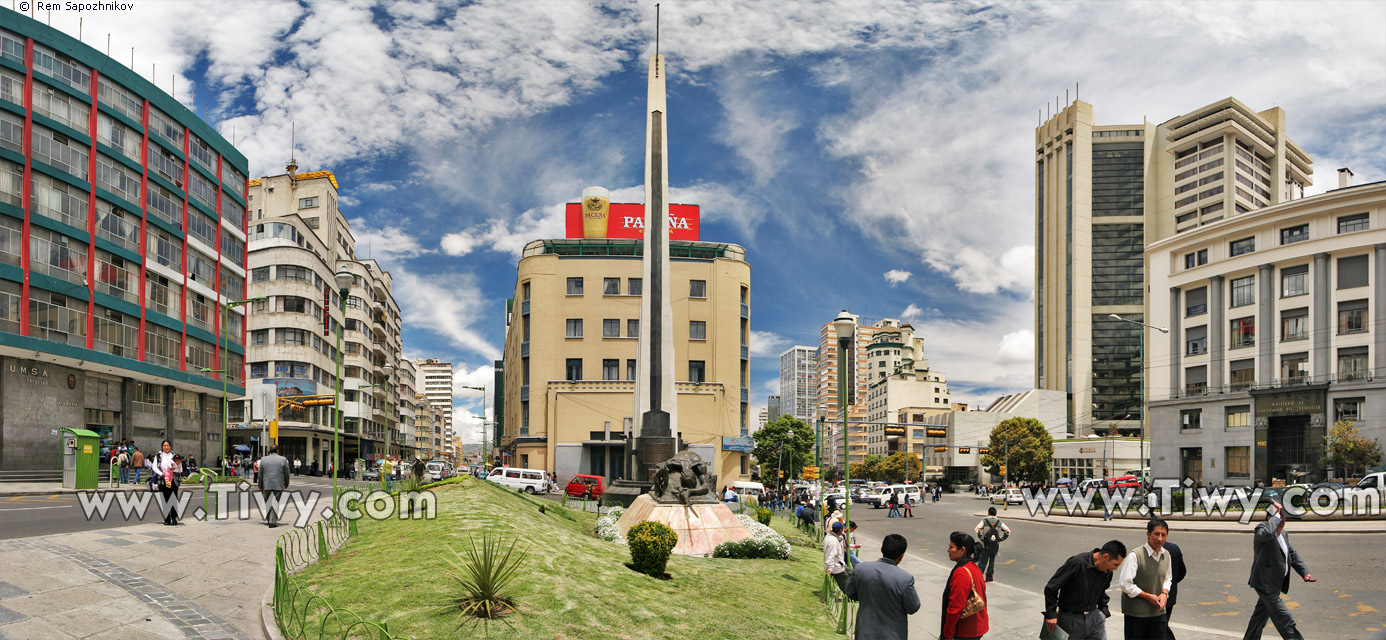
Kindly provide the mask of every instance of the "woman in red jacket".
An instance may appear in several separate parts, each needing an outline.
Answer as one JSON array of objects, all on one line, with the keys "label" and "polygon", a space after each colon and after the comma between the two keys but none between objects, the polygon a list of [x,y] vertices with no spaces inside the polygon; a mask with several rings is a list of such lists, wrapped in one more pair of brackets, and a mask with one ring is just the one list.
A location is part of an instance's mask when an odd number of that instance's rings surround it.
[{"label": "woman in red jacket", "polygon": [[977,541],[968,533],[956,531],[949,536],[948,557],[957,564],[951,572],[943,592],[942,623],[939,638],[946,640],[967,640],[980,639],[989,629],[986,607],[966,617],[962,617],[962,612],[967,606],[970,595],[974,589],[982,600],[986,601],[986,584],[984,575],[973,561],[976,551]]}]

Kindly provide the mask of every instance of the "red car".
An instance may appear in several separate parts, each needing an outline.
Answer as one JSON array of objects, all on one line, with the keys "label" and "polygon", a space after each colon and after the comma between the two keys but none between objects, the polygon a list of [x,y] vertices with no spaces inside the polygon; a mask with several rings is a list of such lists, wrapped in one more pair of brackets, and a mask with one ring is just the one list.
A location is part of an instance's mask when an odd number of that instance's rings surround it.
[{"label": "red car", "polygon": [[1107,479],[1107,486],[1115,490],[1123,491],[1129,489],[1141,489],[1141,484],[1135,475],[1125,475]]},{"label": "red car", "polygon": [[566,494],[572,497],[580,498],[584,497],[594,499],[600,499],[605,490],[605,478],[601,476],[584,474],[576,474],[566,486]]}]

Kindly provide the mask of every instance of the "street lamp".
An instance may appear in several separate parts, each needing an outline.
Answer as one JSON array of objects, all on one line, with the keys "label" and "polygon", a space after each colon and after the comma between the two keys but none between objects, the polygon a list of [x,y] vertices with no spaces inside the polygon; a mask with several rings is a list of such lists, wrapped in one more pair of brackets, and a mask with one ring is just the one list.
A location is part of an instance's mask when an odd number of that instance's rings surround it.
[{"label": "street lamp", "polygon": [[[1146,332],[1142,331],[1139,346],[1140,372],[1141,400],[1141,414],[1140,419],[1141,425],[1140,456],[1138,461],[1141,466],[1140,472],[1142,476],[1146,475],[1147,462],[1145,456],[1144,449],[1147,411],[1144,378],[1145,363],[1144,358],[1144,348]],[[1125,318],[1115,314],[1110,314],[1109,319],[1125,322],[1150,329],[1154,329],[1165,334],[1169,334],[1169,329]]]},{"label": "street lamp", "polygon": [[343,350],[343,337],[345,322],[345,312],[348,293],[355,276],[349,271],[343,269],[337,271],[334,277],[334,283],[337,287],[339,294],[339,308],[342,315],[342,321],[338,324],[337,333],[336,391],[335,402],[337,417],[334,426],[334,431],[331,466],[332,470],[334,505],[338,494],[338,476],[340,472],[340,433],[343,415],[342,406],[342,372],[344,356]]},{"label": "street lamp", "polygon": [[[487,422],[485,418],[486,406],[486,386],[464,386],[458,387],[464,389],[477,390],[482,392],[483,408],[482,417],[482,431],[483,439],[481,451],[481,464],[483,476],[488,475],[487,462],[489,457],[487,447],[488,443],[487,438]],[[465,460],[464,454],[461,459]]]},{"label": "street lamp", "polygon": [[[228,422],[228,412],[229,404],[227,396],[227,377],[228,373],[227,360],[227,342],[224,335],[226,322],[226,314],[227,310],[256,301],[265,300],[267,296],[258,296],[245,300],[227,301],[220,305],[220,319],[218,339],[221,343],[222,351],[222,369],[200,369],[204,373],[219,373],[222,383],[222,396],[223,404],[222,408],[223,426],[221,441],[221,459],[226,460],[226,434]],[[217,473],[221,476],[222,470],[218,468]]]},{"label": "street lamp", "polygon": [[[839,373],[838,377],[839,397],[839,410],[842,422],[844,445],[844,487],[850,487],[850,434],[848,430],[847,415],[847,391],[848,381],[847,352],[852,340],[855,338],[857,323],[856,319],[844,309],[833,322],[838,341],[838,355]],[[845,500],[844,505],[844,519],[850,524],[850,500]]]}]

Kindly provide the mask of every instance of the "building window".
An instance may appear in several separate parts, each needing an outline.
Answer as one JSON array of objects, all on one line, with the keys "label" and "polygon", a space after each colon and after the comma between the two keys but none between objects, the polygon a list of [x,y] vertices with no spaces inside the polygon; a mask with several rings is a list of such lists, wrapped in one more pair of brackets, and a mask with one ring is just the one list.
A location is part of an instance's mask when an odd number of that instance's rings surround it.
[{"label": "building window", "polygon": [[620,380],[619,374],[620,362],[618,359],[603,359],[602,363],[602,379],[608,381]]},{"label": "building window", "polygon": [[268,362],[255,362],[250,364],[250,378],[263,378],[268,377]]},{"label": "building window", "polygon": [[1251,387],[1254,383],[1254,358],[1246,358],[1248,359],[1235,360],[1230,363],[1230,385],[1233,390],[1239,390]]},{"label": "building window", "polygon": [[702,280],[690,280],[690,289],[689,298],[706,298],[706,281]]},{"label": "building window", "polygon": [[1284,298],[1307,294],[1307,279],[1308,265],[1302,265],[1294,267],[1281,268],[1282,290],[1281,297]]},{"label": "building window", "polygon": [[1191,479],[1196,486],[1202,483],[1202,449],[1199,447],[1187,447],[1180,449],[1181,469],[1181,475],[1185,478]]},{"label": "building window", "polygon": [[1281,356],[1281,377],[1283,381],[1296,381],[1305,379],[1308,375],[1308,357],[1307,352],[1299,352],[1301,353],[1285,354]]},{"label": "building window", "polygon": [[1185,255],[1185,269],[1189,269],[1206,264],[1208,261],[1208,254],[1207,249],[1202,249],[1195,252],[1192,252]]},{"label": "building window", "polygon": [[1246,446],[1225,447],[1225,463],[1224,473],[1227,478],[1250,478],[1250,448]]},{"label": "building window", "polygon": [[1366,398],[1362,397],[1355,398],[1342,398],[1334,400],[1335,416],[1335,422],[1345,420],[1355,422],[1361,420],[1361,410]]},{"label": "building window", "polygon": [[629,278],[627,291],[629,295],[637,296],[642,294],[642,278]]},{"label": "building window", "polygon": [[603,278],[603,295],[620,295],[620,278]]},{"label": "building window", "polygon": [[1281,229],[1281,244],[1285,245],[1305,241],[1309,239],[1308,224],[1302,224],[1292,227]]},{"label": "building window", "polygon": [[690,321],[689,330],[689,340],[706,340],[706,321]]},{"label": "building window", "polygon": [[521,402],[521,424],[520,435],[525,436],[529,435],[529,402]]},{"label": "building window", "polygon": [[1233,257],[1250,253],[1255,250],[1255,239],[1252,237],[1230,242],[1229,247],[1229,255]]},{"label": "building window", "polygon": [[1181,429],[1185,430],[1196,429],[1201,429],[1201,409],[1194,409],[1180,411]]},{"label": "building window", "polygon": [[268,344],[268,329],[262,329],[249,332],[252,346],[262,346]]},{"label": "building window", "polygon": [[705,382],[705,361],[689,361],[689,382]]},{"label": "building window", "polygon": [[582,359],[578,358],[570,358],[566,359],[565,372],[565,380],[572,381],[582,380]]},{"label": "building window", "polygon": [[1368,361],[1368,346],[1363,346],[1342,348],[1338,349],[1338,380],[1366,380],[1370,372]]},{"label": "building window", "polygon": [[530,301],[531,283],[528,281],[522,283],[521,288],[522,291],[521,298],[524,301]]},{"label": "building window", "polygon": [[1207,352],[1207,325],[1203,326],[1191,327],[1185,330],[1186,346],[1186,355],[1195,355],[1202,354]]},{"label": "building window", "polygon": [[300,346],[307,344],[307,337],[308,333],[304,330],[279,327],[275,329],[276,340],[276,344]]},{"label": "building window", "polygon": [[1231,307],[1236,307],[1254,304],[1255,300],[1255,293],[1254,289],[1255,281],[1255,276],[1247,276],[1242,278],[1238,278],[1231,281]]},{"label": "building window", "polygon": [[583,295],[583,278],[579,277],[571,277],[566,279],[567,284],[566,295],[579,296]]},{"label": "building window", "polygon": [[1364,332],[1367,331],[1368,303],[1366,299],[1343,301],[1338,303],[1338,335]]},{"label": "building window", "polygon": [[1253,316],[1231,320],[1231,331],[1230,348],[1239,348],[1243,347],[1254,346],[1255,342],[1255,320]]},{"label": "building window", "polygon": [[1185,368],[1185,391],[1186,395],[1205,395],[1207,391],[1207,367],[1203,365],[1190,367]]},{"label": "building window", "polygon": [[1363,230],[1369,228],[1369,213],[1361,213],[1338,217],[1338,233],[1340,234]]},{"label": "building window", "polygon": [[1187,291],[1185,295],[1186,317],[1190,317],[1205,314],[1207,310],[1206,298],[1207,298],[1207,287],[1200,287]]},{"label": "building window", "polygon": [[298,208],[301,209],[319,207],[319,197],[315,196],[314,197],[300,198],[298,202]]},{"label": "building window", "polygon": [[640,323],[638,319],[627,319],[627,337],[632,338],[639,338],[639,331]]},{"label": "building window", "polygon": [[1369,282],[1368,265],[1368,256],[1362,255],[1342,258],[1337,259],[1337,290],[1367,286]]},{"label": "building window", "polygon": [[603,338],[620,338],[620,319],[603,319]]},{"label": "building window", "polygon": [[1288,341],[1308,339],[1308,323],[1307,306],[1302,308],[1292,309],[1282,311],[1281,334],[1281,341]]},{"label": "building window", "polygon": [[566,329],[565,338],[583,338],[583,319],[566,319]]},{"label": "building window", "polygon": [[626,359],[626,380],[635,380],[636,372],[636,359]]},{"label": "building window", "polygon": [[1250,426],[1250,405],[1235,405],[1226,408],[1226,428],[1237,428]]}]

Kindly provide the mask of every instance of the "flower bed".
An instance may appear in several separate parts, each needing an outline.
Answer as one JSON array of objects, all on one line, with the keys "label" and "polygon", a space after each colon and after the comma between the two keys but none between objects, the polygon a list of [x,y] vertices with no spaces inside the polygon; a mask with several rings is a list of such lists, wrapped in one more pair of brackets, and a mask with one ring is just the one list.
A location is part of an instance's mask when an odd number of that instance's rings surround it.
[{"label": "flower bed", "polygon": [[791,559],[791,547],[786,538],[768,526],[761,524],[748,515],[738,514],[737,518],[753,535],[755,539],[767,541],[774,544],[780,559]]},{"label": "flower bed", "polygon": [[617,521],[626,510],[621,507],[614,507],[609,510],[607,514],[599,517],[596,522],[595,529],[597,537],[605,541],[612,542],[619,544],[627,544],[616,525]]}]

